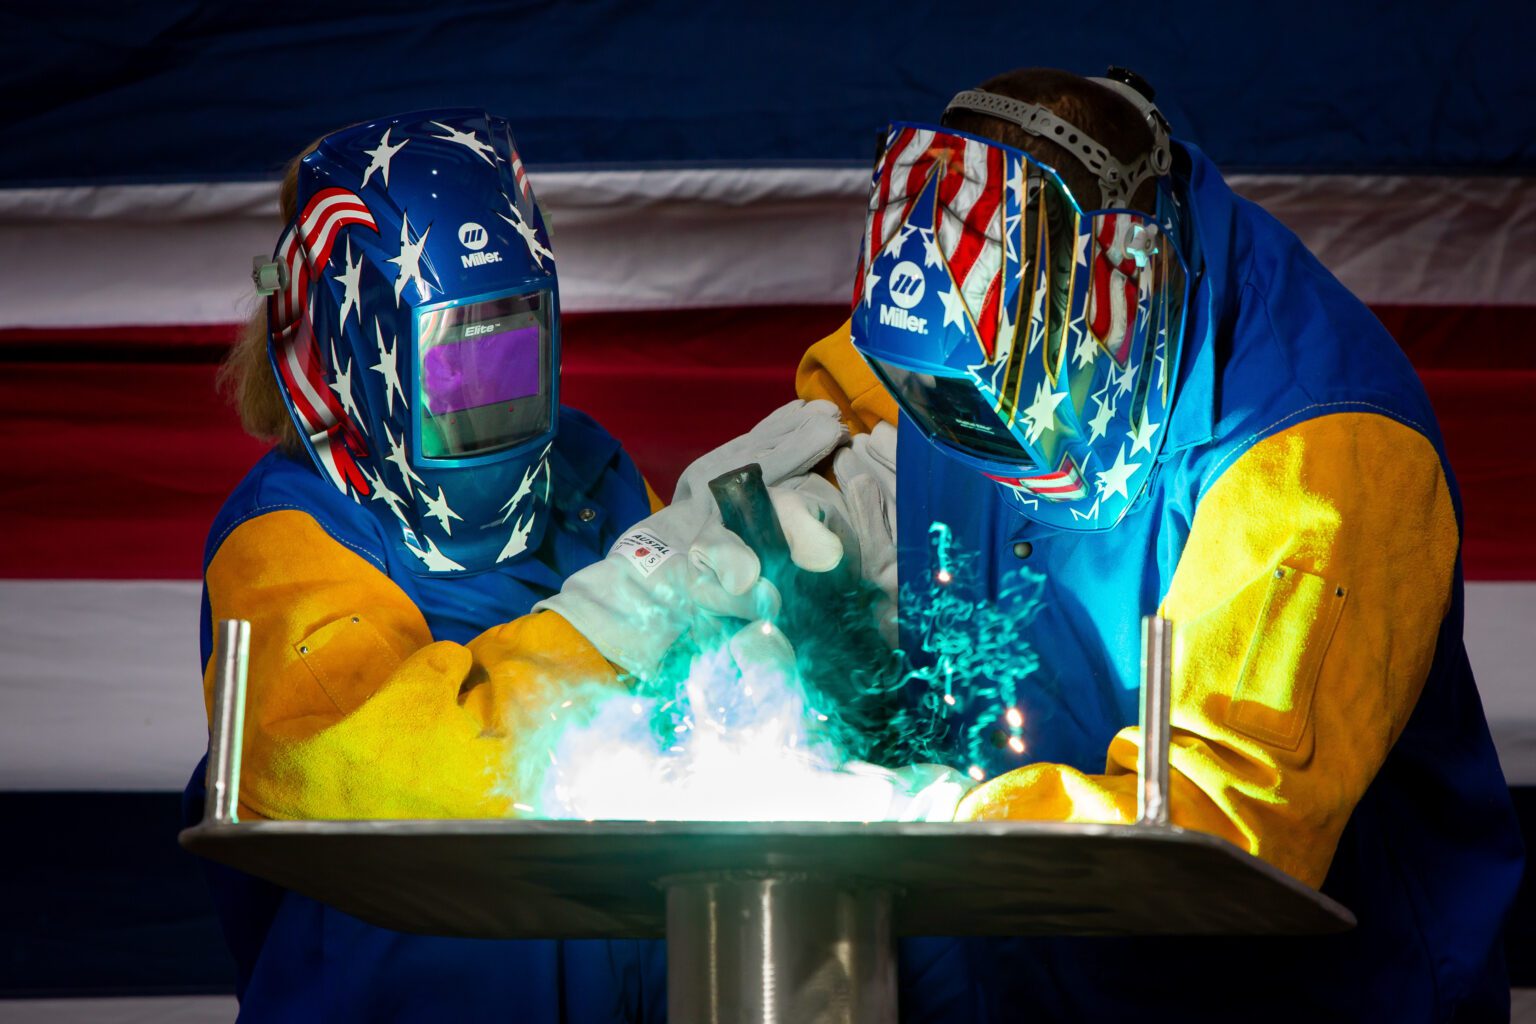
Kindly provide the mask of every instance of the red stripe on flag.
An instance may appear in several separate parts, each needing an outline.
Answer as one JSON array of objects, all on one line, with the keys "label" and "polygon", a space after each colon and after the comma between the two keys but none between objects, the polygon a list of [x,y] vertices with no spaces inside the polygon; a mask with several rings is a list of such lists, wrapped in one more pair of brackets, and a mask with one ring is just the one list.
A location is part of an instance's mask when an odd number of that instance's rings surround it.
[{"label": "red stripe on flag", "polygon": [[[1532,369],[1529,336],[1531,310],[1518,306],[1434,306],[1376,305],[1370,309],[1400,343],[1413,364],[1421,369]],[[163,359],[212,361],[239,335],[239,324],[210,324],[0,328],[0,359],[27,361],[35,354],[53,352],[57,355],[35,355],[43,361],[67,358],[85,348],[105,347],[111,352],[164,353]],[[789,314],[806,309],[826,312],[834,306],[768,308],[763,315]],[[701,314],[696,310],[644,314],[648,316],[676,316],[688,321]],[[568,314],[564,320],[582,323],[607,314]],[[835,306],[846,320],[847,309]],[[724,314],[734,316],[736,311],[725,309]]]},{"label": "red stripe on flag", "polygon": [[[904,188],[906,199],[902,206],[901,215],[904,222],[910,215],[934,171],[934,165],[925,152],[921,159],[914,160],[908,171]],[[925,226],[929,229],[936,228],[936,223]]]},{"label": "red stripe on flag", "polygon": [[1113,225],[1117,215],[1110,214],[1102,218],[1099,231],[1094,239],[1093,272],[1093,304],[1094,316],[1088,327],[1099,340],[1107,340],[1111,316],[1109,305],[1109,278],[1110,268],[1106,252],[1113,239]]},{"label": "red stripe on flag", "polygon": [[977,328],[985,355],[989,361],[996,358],[997,337],[1000,327],[999,321],[1001,286],[1001,273],[992,279],[984,296],[982,307],[976,317]]},{"label": "red stripe on flag", "polygon": [[362,225],[371,228],[375,227],[372,216],[365,210],[360,214],[351,210],[333,210],[326,219],[317,226],[315,239],[306,243],[311,265],[317,268],[324,268],[328,263],[341,229],[349,225]]},{"label": "red stripe on flag", "polygon": [[939,164],[938,171],[940,178],[937,195],[937,202],[940,207],[946,208],[951,207],[965,181],[964,170],[964,156],[966,144],[964,140],[956,139],[952,141],[936,142],[930,149],[934,160]]},{"label": "red stripe on flag", "polygon": [[[265,448],[242,434],[231,410],[213,389],[215,341],[232,336],[232,326],[193,330],[185,344],[208,363],[165,362],[154,359],[188,328],[102,328],[68,332],[35,329],[0,332],[0,356],[8,362],[0,379],[0,457],[7,469],[7,486],[0,490],[0,531],[20,540],[0,552],[0,578],[196,579],[208,526],[226,495]],[[592,414],[627,445],[659,492],[667,494],[682,469],[701,453],[744,431],[792,395],[794,368],[809,343],[830,333],[847,317],[846,308],[813,306],[565,316],[561,397]],[[1536,581],[1536,457],[1527,446],[1490,444],[1489,438],[1524,437],[1536,399],[1536,374],[1523,343],[1530,311],[1515,307],[1395,307],[1378,311],[1416,360],[1438,416],[1463,499],[1467,578]],[[67,353],[124,352],[120,362],[70,361]],[[1468,337],[1497,339],[1493,348],[1467,344]],[[722,350],[723,336],[739,342]]]},{"label": "red stripe on flag", "polygon": [[320,429],[322,414],[306,393],[306,383],[294,349],[294,340],[279,343],[276,362],[282,385],[292,399],[302,421],[304,432],[312,435]]},{"label": "red stripe on flag", "polygon": [[323,416],[315,421],[318,427],[327,427],[345,418],[345,413],[335,392],[330,388],[327,373],[327,365],[319,350],[318,344],[311,330],[305,330],[297,338],[296,351],[307,382],[321,400]]},{"label": "red stripe on flag", "polygon": [[1060,480],[1075,478],[1077,474],[1077,469],[1068,459],[1064,468],[1055,472],[1027,478],[1023,478],[1020,482],[1026,482],[1032,485],[1048,485]]},{"label": "red stripe on flag", "polygon": [[[1125,306],[1125,329],[1114,355],[1118,363],[1124,366],[1128,358],[1136,327],[1136,320],[1139,302],[1139,288],[1137,280],[1132,276],[1135,272],[1134,267],[1122,267],[1122,272],[1126,275],[1123,279],[1123,294]],[[1127,263],[1134,262],[1127,259]]]},{"label": "red stripe on flag", "polygon": [[871,212],[869,229],[866,241],[867,259],[871,264],[883,248],[885,219],[890,202],[895,165],[914,138],[916,131],[909,127],[901,130],[884,157],[887,170],[882,174],[875,207]]},{"label": "red stripe on flag", "polygon": [[949,260],[951,270],[957,282],[963,285],[988,242],[988,231],[997,212],[1002,196],[1001,168],[1002,156],[1000,151],[989,148],[985,151],[987,160],[986,178],[979,196],[968,211],[958,211],[964,214],[964,228],[955,251]]},{"label": "red stripe on flag", "polygon": [[1052,496],[1072,493],[1084,490],[1084,485],[1080,480],[1064,484],[1048,486],[1030,483],[1021,484],[1029,491],[1044,496]]}]

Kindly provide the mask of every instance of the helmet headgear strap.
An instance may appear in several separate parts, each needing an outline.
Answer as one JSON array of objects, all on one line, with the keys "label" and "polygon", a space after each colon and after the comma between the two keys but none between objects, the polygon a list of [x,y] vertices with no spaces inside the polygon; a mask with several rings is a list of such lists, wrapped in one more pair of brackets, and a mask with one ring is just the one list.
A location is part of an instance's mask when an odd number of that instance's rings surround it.
[{"label": "helmet headgear strap", "polygon": [[976,89],[961,92],[950,101],[945,112],[964,110],[980,113],[1011,122],[1030,134],[1056,143],[1071,154],[1099,180],[1103,208],[1125,208],[1145,180],[1167,174],[1171,166],[1168,124],[1149,96],[1124,81],[1108,78],[1092,78],[1093,82],[1112,89],[1135,105],[1152,132],[1155,141],[1151,150],[1129,166],[1120,161],[1086,132],[1041,105]]}]

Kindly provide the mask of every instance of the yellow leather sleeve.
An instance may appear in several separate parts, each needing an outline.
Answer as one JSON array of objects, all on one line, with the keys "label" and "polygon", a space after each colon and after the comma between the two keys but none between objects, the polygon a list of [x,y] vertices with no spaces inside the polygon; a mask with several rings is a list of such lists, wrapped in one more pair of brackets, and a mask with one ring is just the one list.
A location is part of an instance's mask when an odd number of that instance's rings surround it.
[{"label": "yellow leather sleeve", "polygon": [[881,421],[895,425],[897,418],[897,404],[850,342],[850,324],[846,321],[837,331],[812,346],[803,357],[796,374],[797,395],[804,400],[824,399],[835,403],[842,412],[844,420],[854,433],[871,431]]},{"label": "yellow leather sleeve", "polygon": [[[304,512],[282,509],[245,521],[224,538],[205,573],[213,621],[241,617],[252,623],[239,813],[245,817],[323,819],[493,817],[509,814],[517,797],[505,784],[518,737],[545,714],[562,688],[587,683],[618,686],[614,669],[559,614],[543,611],[491,629],[467,645],[433,641],[423,616],[403,591],[374,565],[337,541]],[[210,718],[213,679],[211,662],[203,685]]]},{"label": "yellow leather sleeve", "polygon": [[[1222,836],[1314,887],[1325,877],[1342,829],[1404,726],[1424,684],[1450,597],[1459,532],[1438,455],[1424,435],[1384,415],[1333,413],[1295,425],[1254,445],[1221,474],[1201,501],[1161,611],[1175,624],[1170,804],[1173,823]],[[974,790],[960,807],[960,818],[1128,822],[1135,817],[1139,728],[1127,728],[1111,741],[1104,775],[1088,775],[1057,765],[1036,764],[1001,776]]]}]

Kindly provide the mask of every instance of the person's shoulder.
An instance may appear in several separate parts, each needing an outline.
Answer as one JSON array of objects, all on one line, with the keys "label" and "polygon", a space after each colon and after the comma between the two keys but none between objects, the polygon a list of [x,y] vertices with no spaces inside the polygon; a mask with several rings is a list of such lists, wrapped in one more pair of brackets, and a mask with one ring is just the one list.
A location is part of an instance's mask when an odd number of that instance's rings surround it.
[{"label": "person's shoulder", "polygon": [[1212,317],[1219,380],[1214,390],[1217,446],[1243,448],[1297,423],[1342,412],[1374,412],[1420,431],[1438,446],[1439,436],[1424,388],[1406,355],[1372,312],[1308,250],[1300,238],[1261,207],[1233,193],[1210,160],[1191,147],[1191,196],[1201,241],[1202,297],[1216,296]]},{"label": "person's shoulder", "polygon": [[557,431],[551,452],[551,461],[556,483],[570,490],[586,492],[596,485],[604,474],[610,471],[617,456],[624,454],[621,443],[590,414],[562,404],[559,408]]},{"label": "person's shoulder", "polygon": [[324,483],[311,468],[278,448],[272,448],[253,465],[231,492],[216,516],[210,532],[210,549],[216,548],[219,539],[241,523],[269,511],[292,509],[306,511],[320,503],[319,485]]},{"label": "person's shoulder", "polygon": [[209,532],[204,553],[205,568],[225,541],[242,524],[279,512],[299,512],[311,518],[332,538],[358,552],[375,552],[372,561],[382,562],[375,522],[358,504],[323,478],[305,454],[291,454],[274,447],[255,463],[233,490],[216,516]]},{"label": "person's shoulder", "polygon": [[644,479],[634,461],[618,440],[590,415],[578,409],[562,405],[559,410],[557,434],[551,450],[551,466],[557,506],[592,501],[602,505],[617,520],[632,522],[649,513],[649,500]]},{"label": "person's shoulder", "polygon": [[1222,367],[1217,419],[1226,435],[1248,435],[1254,441],[1296,423],[1340,413],[1370,413],[1397,421],[1423,434],[1438,447],[1441,437],[1422,382],[1404,352],[1365,304],[1349,292],[1298,243],[1295,258],[1257,263],[1243,283],[1231,320],[1232,330]]}]

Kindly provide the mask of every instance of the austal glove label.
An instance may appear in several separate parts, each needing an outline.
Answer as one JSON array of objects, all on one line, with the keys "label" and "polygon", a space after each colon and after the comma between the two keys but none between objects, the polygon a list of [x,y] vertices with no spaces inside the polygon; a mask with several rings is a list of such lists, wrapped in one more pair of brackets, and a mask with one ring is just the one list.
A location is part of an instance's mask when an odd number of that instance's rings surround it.
[{"label": "austal glove label", "polygon": [[644,577],[648,577],[676,552],[668,543],[645,531],[636,529],[623,537],[614,545],[614,551],[620,554]]}]

